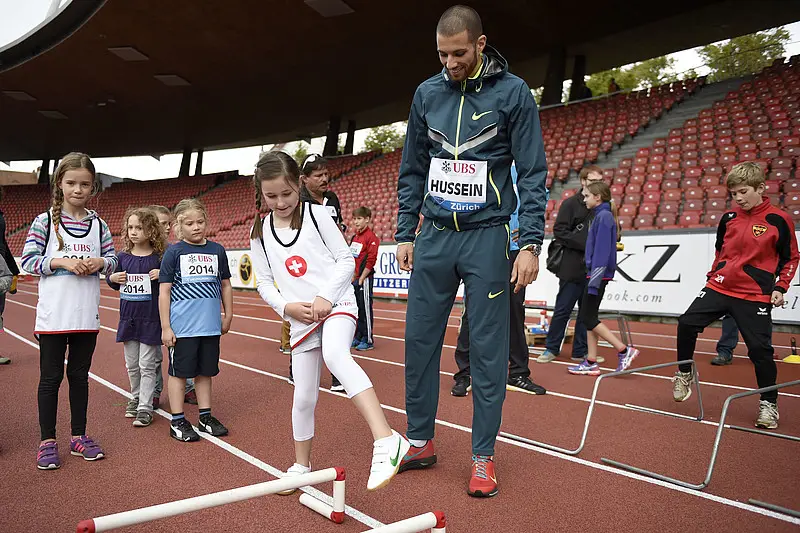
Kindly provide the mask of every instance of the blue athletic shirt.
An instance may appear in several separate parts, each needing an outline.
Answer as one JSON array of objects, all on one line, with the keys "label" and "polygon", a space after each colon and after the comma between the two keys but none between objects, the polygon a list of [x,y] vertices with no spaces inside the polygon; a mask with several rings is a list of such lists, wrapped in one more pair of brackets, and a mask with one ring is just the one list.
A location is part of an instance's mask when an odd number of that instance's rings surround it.
[{"label": "blue athletic shirt", "polygon": [[202,245],[195,245],[180,241],[168,247],[162,260],[159,278],[159,283],[172,283],[170,310],[170,325],[177,338],[221,335],[221,281],[231,277],[226,251],[220,244],[210,241]]}]

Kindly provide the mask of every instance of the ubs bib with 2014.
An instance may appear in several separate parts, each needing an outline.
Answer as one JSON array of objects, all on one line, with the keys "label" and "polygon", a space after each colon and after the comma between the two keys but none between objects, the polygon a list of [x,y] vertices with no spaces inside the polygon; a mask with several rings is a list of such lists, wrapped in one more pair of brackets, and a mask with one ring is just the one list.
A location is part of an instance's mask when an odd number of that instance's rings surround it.
[{"label": "ubs bib with 2014", "polygon": [[127,279],[126,284],[121,287],[120,291],[121,299],[131,301],[150,301],[152,297],[152,288],[149,274],[127,274]]},{"label": "ubs bib with 2014", "polygon": [[488,165],[486,161],[473,161],[451,160],[432,158],[428,175],[428,193],[439,205],[448,210],[456,212],[462,212],[477,211],[485,207],[487,194],[487,173]]},{"label": "ubs bib with 2014", "polygon": [[181,282],[185,284],[192,283],[213,282],[218,280],[218,256],[214,254],[209,254],[193,253],[180,256],[180,262]]}]

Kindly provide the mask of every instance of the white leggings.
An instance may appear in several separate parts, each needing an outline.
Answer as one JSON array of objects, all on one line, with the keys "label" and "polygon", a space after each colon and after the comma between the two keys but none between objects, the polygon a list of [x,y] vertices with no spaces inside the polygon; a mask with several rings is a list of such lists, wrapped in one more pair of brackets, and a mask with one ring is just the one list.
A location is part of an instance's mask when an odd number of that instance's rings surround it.
[{"label": "white leggings", "polygon": [[[297,353],[293,350],[292,359],[292,370],[294,382],[294,392],[292,412],[293,436],[295,441],[305,441],[313,438],[315,426],[314,413],[319,394],[321,370],[323,360],[328,368],[339,380],[350,398],[373,386],[369,378],[360,366],[353,360],[350,350],[356,326],[352,318],[344,316],[333,316],[321,325],[321,346]],[[302,344],[298,348],[302,351]]]}]

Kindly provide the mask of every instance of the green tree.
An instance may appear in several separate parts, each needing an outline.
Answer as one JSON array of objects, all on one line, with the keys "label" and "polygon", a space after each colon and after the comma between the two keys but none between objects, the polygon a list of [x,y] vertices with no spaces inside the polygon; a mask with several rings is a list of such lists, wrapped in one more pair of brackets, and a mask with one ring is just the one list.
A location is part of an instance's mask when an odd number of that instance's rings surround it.
[{"label": "green tree", "polygon": [[293,156],[298,165],[302,165],[303,161],[304,161],[308,154],[308,149],[309,145],[303,141],[298,142],[298,143]]},{"label": "green tree", "polygon": [[371,129],[364,141],[365,151],[378,151],[383,153],[387,153],[403,147],[405,136],[404,130],[401,132],[396,126],[390,125],[376,127]]},{"label": "green tree", "polygon": [[775,58],[782,57],[785,53],[785,46],[790,40],[790,33],[782,26],[776,28],[738,37],[716,44],[710,44],[700,48],[698,52],[710,69],[708,81],[713,82],[756,73],[772,63]]},{"label": "green tree", "polygon": [[676,77],[673,71],[675,60],[667,56],[661,56],[636,63],[626,68],[616,68],[593,74],[586,81],[586,85],[592,90],[593,96],[608,94],[609,81],[613,78],[621,90],[628,91],[659,85],[675,81]]}]

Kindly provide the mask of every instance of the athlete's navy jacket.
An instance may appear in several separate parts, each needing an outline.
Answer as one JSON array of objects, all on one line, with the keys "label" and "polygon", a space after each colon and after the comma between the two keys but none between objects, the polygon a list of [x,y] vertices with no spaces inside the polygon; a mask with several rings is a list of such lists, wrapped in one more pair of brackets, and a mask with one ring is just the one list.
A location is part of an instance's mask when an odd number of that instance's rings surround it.
[{"label": "athlete's navy jacket", "polygon": [[[421,213],[441,227],[462,231],[474,228],[507,224],[517,205],[510,169],[514,160],[518,174],[520,246],[543,243],[547,168],[537,107],[529,88],[523,80],[508,72],[507,61],[495,50],[487,45],[482,56],[482,64],[477,75],[463,82],[452,82],[446,69],[422,83],[416,90],[410,113],[398,184],[399,209],[396,239],[398,243],[413,242]],[[432,158],[462,161],[487,161],[486,203],[480,209],[463,212],[448,209],[429,194],[427,180]]]}]

